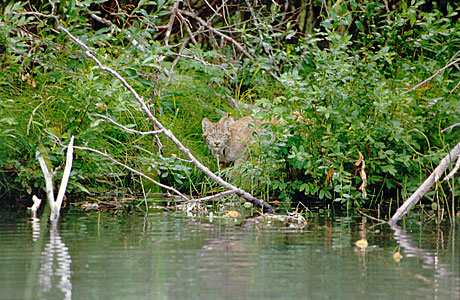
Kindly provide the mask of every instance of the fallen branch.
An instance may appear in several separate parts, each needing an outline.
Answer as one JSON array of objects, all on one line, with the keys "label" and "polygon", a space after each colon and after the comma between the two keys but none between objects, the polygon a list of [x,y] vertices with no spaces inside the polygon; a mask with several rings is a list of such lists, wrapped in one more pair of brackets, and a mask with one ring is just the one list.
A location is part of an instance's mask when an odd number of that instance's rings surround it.
[{"label": "fallen branch", "polygon": [[[226,189],[231,190],[241,197],[257,206],[262,207],[264,212],[273,213],[274,209],[262,200],[256,198],[247,192],[227,182],[212,172],[208,168],[195,158],[188,148],[185,147],[177,137],[173,134],[171,130],[166,128],[152,113],[141,96],[137,92],[117,71],[103,65],[99,59],[93,54],[88,46],[81,40],[68,31],[69,30],[62,26],[58,17],[54,15],[47,15],[40,13],[30,12],[22,13],[10,12],[14,14],[19,14],[32,15],[54,19],[58,30],[64,33],[76,44],[84,50],[85,55],[96,63],[100,70],[104,71],[109,73],[119,80],[122,84],[134,97],[139,104],[142,110],[149,118],[153,126],[166,135],[187,158],[199,169],[204,172],[207,176]],[[212,31],[219,35],[223,35],[223,34],[215,30],[195,15],[191,14],[200,20],[200,23],[203,22],[203,26],[207,27]],[[224,36],[240,46],[238,47],[243,51],[245,51],[251,58],[252,56],[243,49],[241,45],[229,37],[224,35]],[[147,176],[143,174],[125,165],[131,171],[142,176]],[[111,159],[109,155],[104,155],[103,152],[94,149],[91,151],[101,154]],[[182,14],[186,14],[190,16],[190,13],[184,11],[178,10]],[[54,4],[51,0],[51,4],[54,12]],[[77,149],[84,149],[84,147],[74,147]],[[164,185],[160,184],[158,185],[165,187]],[[186,200],[188,198],[184,196]],[[168,187],[170,189],[174,188]]]},{"label": "fallen branch", "polygon": [[457,161],[454,167],[449,174],[444,177],[443,181],[447,181],[451,179],[456,172],[457,172],[460,167],[460,155],[457,159]]},{"label": "fallen branch", "polygon": [[27,208],[31,210],[32,218],[33,219],[37,218],[37,212],[42,200],[40,199],[35,195],[33,195],[32,199],[33,203],[34,204],[30,207]]},{"label": "fallen branch", "polygon": [[441,130],[440,132],[442,133],[449,130],[453,129],[455,127],[460,126],[460,123],[457,123],[453,124],[450,126],[446,128]]},{"label": "fallen branch", "polygon": [[186,202],[187,203],[199,202],[203,202],[213,200],[219,198],[223,196],[229,195],[235,193],[235,190],[229,190],[216,194],[204,197],[196,199],[193,199]]},{"label": "fallen branch", "polygon": [[390,225],[394,225],[422,198],[425,193],[429,191],[433,184],[439,180],[450,164],[453,161],[460,157],[460,141],[441,161],[430,176],[426,179],[420,187],[412,194],[410,198],[406,200],[402,206],[398,209],[389,222]]}]

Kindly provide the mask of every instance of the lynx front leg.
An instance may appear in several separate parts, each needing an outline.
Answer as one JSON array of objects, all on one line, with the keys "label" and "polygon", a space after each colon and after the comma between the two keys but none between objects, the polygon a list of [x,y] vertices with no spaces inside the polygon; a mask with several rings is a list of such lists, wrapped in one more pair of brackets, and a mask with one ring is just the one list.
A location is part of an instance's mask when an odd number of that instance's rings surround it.
[{"label": "lynx front leg", "polygon": [[220,172],[220,165],[219,154],[216,154],[217,163],[218,171],[218,176],[221,177]]}]

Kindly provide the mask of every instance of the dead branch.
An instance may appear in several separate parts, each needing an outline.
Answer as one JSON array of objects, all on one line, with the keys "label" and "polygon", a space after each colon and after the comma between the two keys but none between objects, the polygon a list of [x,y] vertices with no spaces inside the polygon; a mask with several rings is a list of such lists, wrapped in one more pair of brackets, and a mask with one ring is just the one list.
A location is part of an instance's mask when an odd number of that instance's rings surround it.
[{"label": "dead branch", "polygon": [[235,190],[229,190],[216,194],[204,197],[190,200],[185,203],[189,203],[198,202],[203,202],[213,200],[221,197],[224,196],[232,194],[236,193],[235,192]]},{"label": "dead branch", "polygon": [[437,182],[448,167],[452,161],[456,160],[460,155],[460,141],[441,161],[430,176],[426,179],[420,187],[412,194],[410,198],[406,200],[402,206],[398,209],[389,222],[390,225],[394,225],[422,198],[425,193],[429,191],[433,184]]},{"label": "dead branch", "polygon": [[448,175],[444,177],[443,181],[447,181],[451,179],[456,172],[457,172],[460,167],[460,155],[457,159],[457,161],[454,167]]},{"label": "dead branch", "polygon": [[[211,26],[202,19],[195,14],[191,12],[184,11],[179,9],[178,11],[183,15],[194,18],[195,19],[204,27],[205,27],[213,33],[232,43],[236,48],[254,63],[257,64],[257,63],[254,57],[242,47],[242,45],[232,38],[216,29]],[[270,70],[266,70],[274,79],[279,80],[278,76]]]},{"label": "dead branch", "polygon": [[[90,16],[97,21],[103,24],[104,24],[114,30],[118,32],[116,33],[121,33],[122,31],[122,29],[121,29],[111,22],[111,21],[104,18],[97,16],[99,15],[93,14],[91,12]],[[131,34],[127,34],[127,37],[136,48],[141,52],[145,52],[146,50],[144,46],[140,45],[140,44]]]}]

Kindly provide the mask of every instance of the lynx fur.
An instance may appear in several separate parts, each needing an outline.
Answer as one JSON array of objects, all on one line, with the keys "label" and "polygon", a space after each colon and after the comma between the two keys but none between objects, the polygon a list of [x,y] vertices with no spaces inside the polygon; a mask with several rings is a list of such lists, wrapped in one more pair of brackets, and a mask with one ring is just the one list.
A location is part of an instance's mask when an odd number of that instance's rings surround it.
[{"label": "lynx fur", "polygon": [[245,149],[251,141],[252,135],[256,128],[255,127],[254,120],[249,116],[244,117],[236,121],[228,115],[223,117],[216,123],[212,123],[206,117],[202,121],[203,136],[209,148],[214,156],[222,163],[228,164],[242,157]]}]

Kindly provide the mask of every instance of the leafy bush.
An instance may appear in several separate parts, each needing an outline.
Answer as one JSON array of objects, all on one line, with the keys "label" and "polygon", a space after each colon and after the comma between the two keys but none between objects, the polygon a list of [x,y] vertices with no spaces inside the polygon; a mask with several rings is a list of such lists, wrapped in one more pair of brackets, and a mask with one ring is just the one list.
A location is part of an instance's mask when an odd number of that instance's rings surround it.
[{"label": "leafy bush", "polygon": [[[384,5],[373,1],[337,2],[316,15],[317,21],[301,24],[299,15],[310,13],[293,2],[283,8],[273,3],[269,6],[262,1],[251,13],[246,6],[250,2],[233,3],[227,7],[232,12],[225,19],[210,14],[206,24],[200,22],[209,6],[202,2],[198,13],[176,1],[153,3],[140,1],[107,13],[112,25],[98,21],[97,10],[105,13],[101,1],[61,2],[55,11],[65,27],[81,38],[104,63],[124,76],[146,101],[153,114],[164,124],[205,164],[216,170],[216,165],[201,137],[201,118],[218,116],[218,112],[232,111],[236,117],[250,112],[240,107],[258,106],[254,117],[279,120],[259,141],[251,160],[233,168],[245,176],[230,176],[249,191],[269,200],[276,198],[287,208],[295,201],[306,200],[334,201],[348,205],[369,206],[393,198],[401,199],[416,188],[440,159],[459,139],[458,130],[441,133],[441,129],[460,121],[457,83],[460,79],[457,71],[460,35],[457,12],[447,1],[442,13],[436,9],[425,10],[423,2],[394,2],[395,9],[387,10]],[[102,114],[127,127],[145,131],[152,130],[138,104],[122,84],[106,73],[102,73],[66,35],[56,31],[54,19],[21,14],[30,8],[49,14],[53,6],[44,2],[32,1],[28,3],[10,2],[0,18],[1,67],[0,72],[0,141],[6,150],[0,153],[3,169],[15,172],[14,180],[5,175],[2,179],[4,186],[32,190],[42,188],[43,182],[36,158],[37,152],[47,156],[55,168],[63,165],[64,148],[55,143],[56,138],[66,144],[71,135],[76,135],[76,144],[105,151],[115,158],[187,193],[203,194],[215,187],[201,172],[182,160],[183,156],[168,139],[133,135],[94,115]],[[69,188],[75,191],[94,191],[125,187],[142,190],[141,181],[128,175],[127,171],[95,154],[78,151]],[[170,18],[176,6],[191,11],[182,11],[182,21],[169,26]],[[435,197],[448,195],[449,187],[441,183]],[[407,90],[434,74],[433,78],[412,92]],[[323,5],[321,1],[309,1],[313,12]],[[301,34],[310,25],[314,26],[311,34]],[[160,142],[164,146],[161,153],[157,150]]]}]

